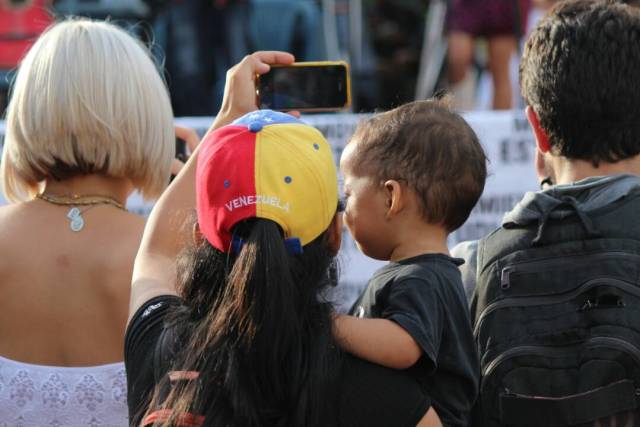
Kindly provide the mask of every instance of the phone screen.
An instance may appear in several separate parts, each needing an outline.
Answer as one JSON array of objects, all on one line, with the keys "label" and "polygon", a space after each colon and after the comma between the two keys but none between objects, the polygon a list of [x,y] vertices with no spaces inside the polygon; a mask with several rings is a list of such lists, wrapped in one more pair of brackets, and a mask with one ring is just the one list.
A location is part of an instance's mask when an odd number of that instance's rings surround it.
[{"label": "phone screen", "polygon": [[345,65],[320,65],[281,67],[273,67],[270,71],[259,78],[259,98],[260,108],[279,110],[338,110],[348,107],[349,101],[349,93],[347,69]]}]

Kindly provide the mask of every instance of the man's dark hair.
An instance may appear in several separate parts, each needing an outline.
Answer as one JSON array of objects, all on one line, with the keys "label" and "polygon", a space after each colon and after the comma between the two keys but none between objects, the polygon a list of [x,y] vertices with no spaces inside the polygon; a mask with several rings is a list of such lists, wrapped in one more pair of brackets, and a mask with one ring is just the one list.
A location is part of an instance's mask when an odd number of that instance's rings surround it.
[{"label": "man's dark hair", "polygon": [[483,191],[486,178],[486,156],[474,132],[461,116],[450,109],[446,100],[428,100],[409,103],[364,121],[360,124],[353,137],[353,141],[357,143],[355,163],[362,173],[371,176],[381,184],[391,179],[404,182],[419,195],[423,217],[427,222],[442,225],[450,232],[458,228],[465,222]]},{"label": "man's dark hair", "polygon": [[590,161],[595,167],[601,162],[614,162],[632,157],[640,153],[640,89],[639,85],[640,67],[640,11],[633,6],[611,0],[571,0],[558,3],[541,21],[527,40],[520,67],[521,94],[539,117],[541,128],[547,132],[553,153],[572,159]]}]

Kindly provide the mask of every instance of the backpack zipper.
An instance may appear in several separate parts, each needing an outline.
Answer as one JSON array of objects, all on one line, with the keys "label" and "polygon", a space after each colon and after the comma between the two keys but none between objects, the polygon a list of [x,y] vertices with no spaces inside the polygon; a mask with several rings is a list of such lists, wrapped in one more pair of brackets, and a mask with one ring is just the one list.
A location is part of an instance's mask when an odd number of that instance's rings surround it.
[{"label": "backpack zipper", "polygon": [[477,340],[479,334],[481,325],[488,315],[497,310],[507,307],[523,307],[539,305],[548,305],[565,302],[573,299],[588,290],[599,285],[609,285],[621,289],[626,292],[634,295],[640,297],[640,288],[622,280],[610,278],[598,278],[587,281],[574,290],[557,295],[535,296],[520,296],[505,298],[494,302],[488,305],[481,313],[476,322],[474,329],[474,336]]},{"label": "backpack zipper", "polygon": [[557,266],[562,266],[580,259],[588,259],[594,263],[610,258],[632,258],[640,262],[640,255],[632,254],[625,252],[616,251],[614,252],[598,253],[592,254],[565,256],[554,258],[548,258],[532,261],[526,261],[509,265],[505,267],[501,270],[501,288],[508,289],[511,285],[510,280],[511,274],[516,272],[523,273],[533,272],[542,269],[541,267]]},{"label": "backpack zipper", "polygon": [[[535,355],[548,356],[553,354],[560,355],[567,354],[567,348],[572,348],[576,346],[563,347],[563,348],[539,346],[519,346],[507,350],[500,354],[487,365],[483,370],[483,378],[488,377],[495,369],[499,365],[505,361],[521,355]],[[631,355],[640,367],[640,349],[627,341],[616,337],[594,337],[585,341],[583,347],[606,347],[619,349],[626,353]]]}]

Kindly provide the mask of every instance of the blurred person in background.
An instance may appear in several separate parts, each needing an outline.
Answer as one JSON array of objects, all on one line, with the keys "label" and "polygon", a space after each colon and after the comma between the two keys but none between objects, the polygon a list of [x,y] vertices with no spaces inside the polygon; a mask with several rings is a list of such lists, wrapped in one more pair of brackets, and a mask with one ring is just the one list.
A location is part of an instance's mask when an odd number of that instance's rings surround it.
[{"label": "blurred person in background", "polygon": [[51,0],[34,0],[29,2],[17,0],[0,0],[0,117],[4,116],[7,100],[7,96],[12,73],[18,65],[19,61],[33,44],[37,38],[53,21],[53,17],[46,8],[51,5]]},{"label": "blurred person in background", "polygon": [[422,45],[422,39],[420,35],[423,30],[425,21],[426,6],[424,0],[371,0],[363,2],[365,7],[363,36],[367,36],[363,41],[364,45],[370,44],[369,60],[367,65],[371,68],[370,73],[370,85],[364,89],[367,94],[355,94],[365,99],[361,105],[368,111],[379,109],[387,110],[414,99]]},{"label": "blurred person in background", "polygon": [[176,116],[213,116],[218,109],[222,99],[222,93],[225,73],[232,63],[239,61],[249,51],[248,42],[247,24],[250,6],[248,0],[168,0],[163,2],[153,2],[158,13],[154,23],[155,41],[165,53],[165,63],[173,110]]},{"label": "blurred person in background", "polygon": [[156,198],[167,185],[175,147],[175,132],[167,89],[146,49],[126,32],[108,23],[77,20],[58,23],[46,31],[28,52],[18,71],[7,112],[6,131],[0,174],[4,195],[13,203],[0,208],[0,287],[4,301],[0,315],[0,390],[0,412],[2,420],[12,425],[86,426],[91,425],[126,426],[126,382],[123,361],[123,344],[133,263],[144,226],[144,219],[125,210],[126,198],[136,189],[146,198]]},{"label": "blurred person in background", "polygon": [[475,50],[475,40],[480,37],[487,38],[488,66],[493,80],[493,109],[512,109],[513,90],[510,75],[510,61],[525,30],[531,0],[452,0],[448,18],[448,76],[451,90],[458,108],[468,110],[473,109],[474,103],[472,92],[475,85],[471,71]]}]

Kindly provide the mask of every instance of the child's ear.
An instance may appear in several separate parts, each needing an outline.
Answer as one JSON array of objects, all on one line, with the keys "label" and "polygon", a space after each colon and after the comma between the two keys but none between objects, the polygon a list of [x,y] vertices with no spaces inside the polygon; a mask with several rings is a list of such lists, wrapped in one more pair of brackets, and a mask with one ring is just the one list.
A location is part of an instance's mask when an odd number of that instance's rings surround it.
[{"label": "child's ear", "polygon": [[386,217],[389,219],[399,213],[404,207],[406,195],[405,190],[398,181],[394,180],[389,180],[384,183],[385,200],[387,211]]}]

